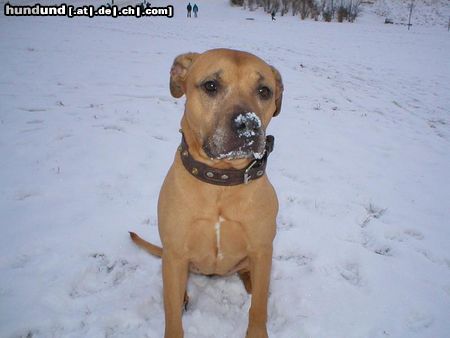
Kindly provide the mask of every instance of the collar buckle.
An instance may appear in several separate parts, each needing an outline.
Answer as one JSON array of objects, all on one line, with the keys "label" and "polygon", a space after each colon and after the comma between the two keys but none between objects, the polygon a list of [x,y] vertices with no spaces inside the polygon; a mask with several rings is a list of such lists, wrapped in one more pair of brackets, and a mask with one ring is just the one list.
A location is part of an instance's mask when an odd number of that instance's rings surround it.
[{"label": "collar buckle", "polygon": [[257,164],[258,160],[253,160],[245,170],[244,173],[244,184],[248,184],[252,177],[249,174],[249,173],[253,166],[255,166]]}]

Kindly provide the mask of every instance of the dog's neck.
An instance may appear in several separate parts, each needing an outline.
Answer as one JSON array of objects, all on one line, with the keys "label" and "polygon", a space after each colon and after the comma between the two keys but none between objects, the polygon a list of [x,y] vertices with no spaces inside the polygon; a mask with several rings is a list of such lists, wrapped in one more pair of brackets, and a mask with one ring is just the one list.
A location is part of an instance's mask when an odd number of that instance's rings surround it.
[{"label": "dog's neck", "polygon": [[192,130],[185,124],[185,128],[180,130],[182,134],[182,140],[180,146],[178,147],[179,157],[185,169],[199,180],[215,185],[224,186],[230,186],[243,184],[247,184],[264,176],[266,167],[268,155],[272,152],[274,144],[274,137],[270,135],[266,136],[264,154],[262,158],[250,160],[234,161],[215,160],[209,159],[203,151],[201,145],[196,140],[195,135],[192,134]]},{"label": "dog's neck", "polygon": [[232,160],[222,159],[218,160],[209,158],[204,151],[201,145],[198,141],[189,125],[187,121],[183,118],[181,122],[181,129],[183,133],[186,143],[189,148],[189,152],[193,158],[197,161],[201,162],[208,166],[219,169],[243,169],[247,167],[254,159],[236,159]]}]

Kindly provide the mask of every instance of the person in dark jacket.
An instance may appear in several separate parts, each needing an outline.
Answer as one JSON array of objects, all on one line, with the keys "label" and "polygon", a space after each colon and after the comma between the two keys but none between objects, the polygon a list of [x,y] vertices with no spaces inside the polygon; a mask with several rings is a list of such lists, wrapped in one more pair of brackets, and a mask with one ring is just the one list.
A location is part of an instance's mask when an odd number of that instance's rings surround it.
[{"label": "person in dark jacket", "polygon": [[274,9],[271,14],[272,20],[272,21],[276,21],[275,16],[276,13]]},{"label": "person in dark jacket", "polygon": [[188,3],[187,8],[187,17],[191,17],[191,15],[192,7],[190,3]]},{"label": "person in dark jacket", "polygon": [[193,8],[194,16],[197,17],[198,9],[198,8],[197,4],[194,4]]}]

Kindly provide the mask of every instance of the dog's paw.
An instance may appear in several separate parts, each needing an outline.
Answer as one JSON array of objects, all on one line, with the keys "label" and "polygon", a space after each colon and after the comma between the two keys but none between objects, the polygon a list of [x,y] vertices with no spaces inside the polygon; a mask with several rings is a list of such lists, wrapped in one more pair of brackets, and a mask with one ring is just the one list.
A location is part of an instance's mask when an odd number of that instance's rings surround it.
[{"label": "dog's paw", "polygon": [[247,331],[246,338],[268,338],[268,335],[267,330],[265,325],[260,325],[256,326],[250,325]]}]

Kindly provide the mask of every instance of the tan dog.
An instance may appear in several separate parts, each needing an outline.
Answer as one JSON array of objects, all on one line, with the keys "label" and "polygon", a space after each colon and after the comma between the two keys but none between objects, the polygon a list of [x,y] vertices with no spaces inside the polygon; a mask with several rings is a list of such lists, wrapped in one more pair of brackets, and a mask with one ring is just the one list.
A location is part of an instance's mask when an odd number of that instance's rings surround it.
[{"label": "tan dog", "polygon": [[252,295],[247,338],[267,338],[267,307],[272,255],[272,244],[276,231],[276,217],[278,210],[278,203],[275,191],[265,174],[265,162],[269,151],[265,131],[272,117],[278,115],[281,107],[283,87],[279,72],[254,55],[239,51],[224,49],[215,49],[201,54],[189,53],[178,56],[174,61],[171,71],[170,84],[171,94],[177,98],[186,95],[185,111],[181,123],[183,140],[161,189],[158,206],[158,223],[163,249],[146,242],[134,233],[130,233],[134,242],[154,255],[162,256],[165,317],[165,338],[183,338],[182,318],[183,304],[187,302],[186,288],[189,271],[209,275],[229,275],[237,272],[243,281],[246,289]]}]

